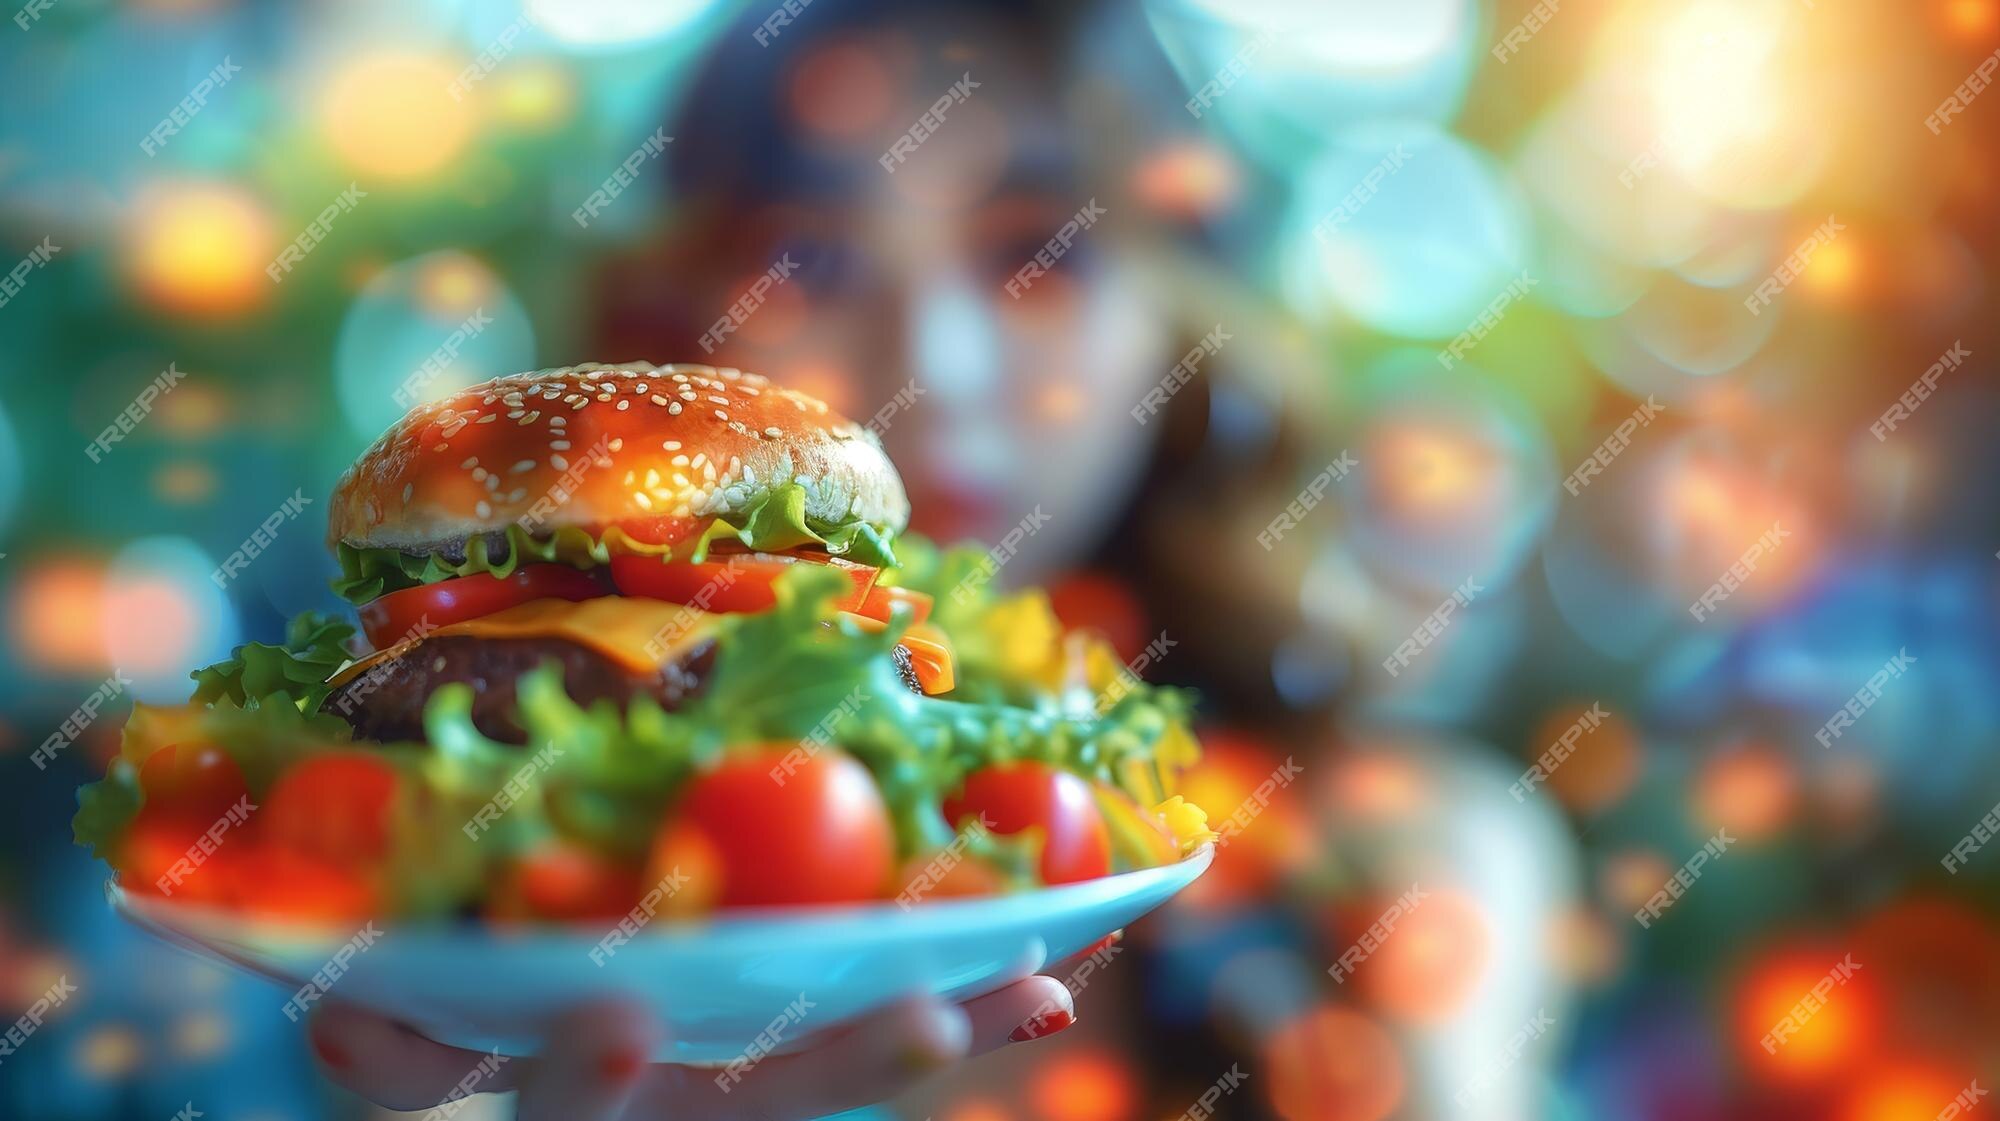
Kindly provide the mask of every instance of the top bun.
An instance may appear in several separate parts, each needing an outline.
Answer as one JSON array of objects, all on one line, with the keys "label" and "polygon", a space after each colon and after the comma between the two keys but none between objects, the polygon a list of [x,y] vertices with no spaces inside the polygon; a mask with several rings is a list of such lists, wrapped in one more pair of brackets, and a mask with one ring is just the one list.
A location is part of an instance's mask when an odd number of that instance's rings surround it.
[{"label": "top bun", "polygon": [[716,517],[735,513],[766,488],[796,481],[807,490],[807,516],[835,525],[862,520],[895,534],[906,526],[910,507],[900,478],[874,433],[835,413],[822,401],[736,369],[684,364],[582,364],[501,377],[413,409],[369,447],[341,477],[332,494],[328,543],[419,552],[449,550],[468,538],[520,525],[538,537],[572,525],[597,533],[615,525],[638,540],[665,543],[688,537]]}]

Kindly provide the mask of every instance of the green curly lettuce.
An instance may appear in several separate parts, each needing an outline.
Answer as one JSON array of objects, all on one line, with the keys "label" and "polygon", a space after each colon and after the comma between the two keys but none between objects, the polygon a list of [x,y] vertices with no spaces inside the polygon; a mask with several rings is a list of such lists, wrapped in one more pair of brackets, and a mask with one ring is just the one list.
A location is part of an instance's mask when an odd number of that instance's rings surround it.
[{"label": "green curly lettuce", "polygon": [[470,540],[463,560],[454,561],[436,553],[418,554],[387,548],[364,548],[341,543],[336,548],[340,574],[331,584],[334,592],[359,605],[387,593],[476,573],[507,577],[521,564],[560,563],[583,568],[605,565],[613,554],[633,553],[700,562],[716,542],[731,541],[753,551],[778,552],[812,546],[863,565],[886,567],[897,563],[889,527],[854,520],[831,522],[806,513],[807,490],[801,483],[791,482],[761,491],[741,510],[716,520],[697,538],[686,546],[661,546],[637,541],[613,527],[598,535],[576,526],[563,526],[539,537],[518,524],[509,525],[496,543],[489,535]]},{"label": "green curly lettuce", "polygon": [[236,648],[229,659],[192,673],[196,686],[191,701],[204,705],[227,704],[243,709],[282,702],[302,711],[316,711],[330,691],[326,681],[352,657],[346,645],[356,632],[351,625],[307,611],[290,621],[283,644],[248,643]]}]

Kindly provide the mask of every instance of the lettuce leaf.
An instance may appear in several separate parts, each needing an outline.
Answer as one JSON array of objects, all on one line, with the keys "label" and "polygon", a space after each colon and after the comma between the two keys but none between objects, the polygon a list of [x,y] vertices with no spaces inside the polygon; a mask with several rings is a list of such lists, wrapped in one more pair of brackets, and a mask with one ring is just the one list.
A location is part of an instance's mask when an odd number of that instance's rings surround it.
[{"label": "lettuce leaf", "polygon": [[776,552],[812,545],[866,566],[887,567],[896,563],[890,528],[860,521],[830,522],[806,514],[807,488],[795,481],[761,491],[740,511],[715,521],[687,546],[658,545],[635,540],[614,526],[597,535],[577,526],[564,526],[541,538],[517,524],[509,525],[496,543],[489,534],[469,541],[464,561],[453,561],[437,554],[415,554],[387,548],[360,548],[341,542],[336,549],[340,572],[331,585],[336,594],[359,605],[390,592],[480,572],[507,577],[522,563],[562,563],[584,568],[607,564],[612,555],[653,555],[669,561],[684,549],[681,559],[700,562],[717,541],[734,541],[753,551]]},{"label": "lettuce leaf", "polygon": [[352,657],[346,645],[356,632],[351,625],[307,611],[290,621],[283,644],[248,643],[236,648],[229,659],[192,673],[196,686],[191,700],[198,704],[229,704],[243,709],[282,702],[302,711],[316,711],[331,690],[326,683],[333,673]]}]

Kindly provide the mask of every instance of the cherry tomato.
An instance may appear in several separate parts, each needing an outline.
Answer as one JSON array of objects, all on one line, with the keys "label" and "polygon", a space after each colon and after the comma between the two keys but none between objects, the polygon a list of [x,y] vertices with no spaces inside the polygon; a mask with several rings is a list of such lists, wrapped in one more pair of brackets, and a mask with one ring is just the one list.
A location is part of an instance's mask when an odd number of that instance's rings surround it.
[{"label": "cherry tomato", "polygon": [[289,850],[266,845],[243,852],[228,866],[227,901],[232,908],[251,917],[309,923],[351,925],[379,916],[383,904],[379,875]]},{"label": "cherry tomato", "polygon": [[1044,883],[1052,885],[1102,877],[1110,871],[1110,841],[1107,826],[1095,803],[1089,783],[1078,776],[1041,762],[1027,761],[986,767],[969,775],[962,790],[943,804],[947,821],[956,826],[967,819],[983,815],[995,833],[1006,835],[1038,826],[1046,838],[1039,866]]},{"label": "cherry tomato", "polygon": [[[121,886],[137,893],[170,897],[177,900],[210,903],[224,902],[227,898],[233,868],[257,843],[252,819],[230,819],[226,826],[218,827],[221,817],[202,824],[149,806],[141,810],[119,844],[117,864]],[[213,842],[204,839],[209,830],[216,830]]]},{"label": "cherry tomato", "polygon": [[607,594],[607,590],[591,573],[562,564],[540,564],[521,566],[506,578],[479,573],[389,593],[360,608],[361,625],[371,644],[379,650],[429,629],[477,618],[538,599],[555,598],[577,601]]},{"label": "cherry tomato", "polygon": [[503,919],[608,920],[622,917],[631,911],[641,896],[639,871],[576,844],[551,843],[528,853],[510,864],[489,907],[494,917]]},{"label": "cherry tomato", "polygon": [[912,625],[925,623],[932,613],[933,598],[925,593],[906,588],[876,585],[870,588],[858,606],[853,609],[856,613],[887,622],[892,621],[892,613],[898,604],[907,606]]},{"label": "cherry tomato", "polygon": [[704,836],[723,881],[713,897],[722,907],[851,902],[879,898],[888,886],[895,856],[890,818],[872,775],[848,755],[829,748],[799,759],[797,745],[774,745],[765,749],[732,753],[716,768],[694,778],[679,803],[675,823]]},{"label": "cherry tomato", "polygon": [[317,755],[300,762],[281,775],[266,798],[262,814],[266,836],[275,846],[340,867],[372,867],[380,864],[390,853],[393,808],[400,784],[398,773],[384,760],[366,751],[346,750]]},{"label": "cherry tomato", "polygon": [[182,820],[199,832],[207,829],[249,795],[244,775],[232,757],[217,746],[202,744],[170,744],[154,750],[140,766],[140,782],[145,810],[157,821]]},{"label": "cherry tomato", "polygon": [[854,591],[835,604],[841,611],[855,608],[865,600],[880,570],[832,558],[808,558],[768,554],[742,554],[700,563],[662,562],[658,558],[633,555],[612,557],[610,565],[613,580],[622,594],[683,604],[718,613],[752,613],[767,610],[776,604],[773,582],[795,563],[824,563],[838,569],[855,583]]}]

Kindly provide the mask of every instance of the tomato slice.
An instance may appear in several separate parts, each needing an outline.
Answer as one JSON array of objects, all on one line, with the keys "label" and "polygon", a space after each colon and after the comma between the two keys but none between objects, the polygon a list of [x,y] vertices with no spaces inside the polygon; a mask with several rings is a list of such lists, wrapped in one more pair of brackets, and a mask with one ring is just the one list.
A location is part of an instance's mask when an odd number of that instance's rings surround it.
[{"label": "tomato slice", "polygon": [[768,554],[743,554],[700,563],[661,562],[658,558],[639,556],[614,556],[609,563],[613,581],[622,594],[683,604],[718,613],[752,613],[767,610],[777,603],[773,582],[796,563],[828,564],[853,580],[854,592],[838,601],[837,608],[849,611],[867,599],[880,570],[832,558],[813,558]]},{"label": "tomato slice", "polygon": [[391,854],[394,809],[402,781],[393,767],[381,758],[364,750],[341,750],[313,756],[287,769],[268,792],[262,814],[267,839],[275,846],[338,867],[377,867]]},{"label": "tomato slice", "polygon": [[897,605],[906,605],[914,625],[926,622],[932,613],[933,598],[925,593],[906,588],[876,585],[868,589],[859,606],[852,609],[857,613],[886,622],[892,621],[892,613]]},{"label": "tomato slice", "polygon": [[363,630],[377,651],[408,638],[419,637],[427,630],[476,618],[538,599],[557,598],[575,601],[606,595],[608,590],[590,573],[562,564],[524,565],[505,577],[479,573],[389,593],[362,607],[359,612]]}]

